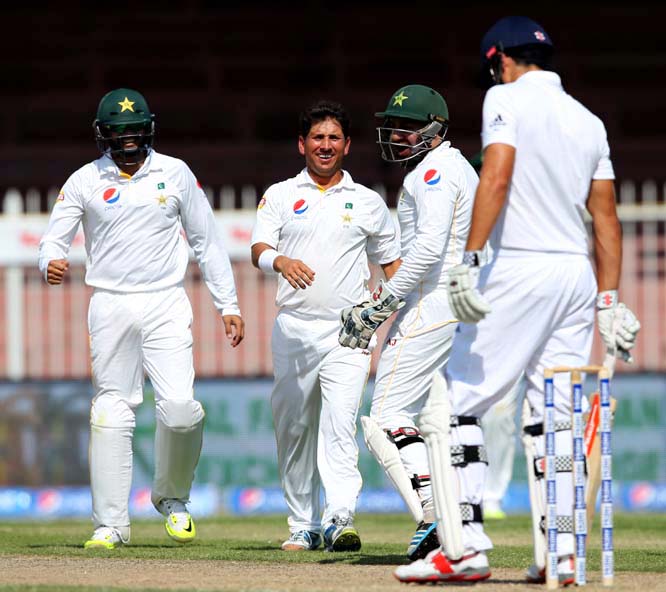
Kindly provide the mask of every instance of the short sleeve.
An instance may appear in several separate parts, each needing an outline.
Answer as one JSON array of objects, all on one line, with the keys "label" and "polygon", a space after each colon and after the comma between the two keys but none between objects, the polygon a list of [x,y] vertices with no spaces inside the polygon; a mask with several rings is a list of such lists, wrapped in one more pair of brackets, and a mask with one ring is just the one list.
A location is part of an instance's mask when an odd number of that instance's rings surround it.
[{"label": "short sleeve", "polygon": [[367,251],[368,258],[372,263],[381,265],[390,263],[400,258],[399,234],[394,220],[387,206],[380,196],[377,195],[375,219],[377,223],[373,234],[368,238]]},{"label": "short sleeve", "polygon": [[611,159],[610,158],[610,149],[605,133],[604,135],[600,158],[592,178],[596,180],[611,180],[615,179],[614,171]]},{"label": "short sleeve", "polygon": [[280,213],[280,207],[278,194],[274,187],[270,187],[262,197],[257,207],[257,211],[256,222],[252,233],[251,244],[264,243],[269,245],[277,249],[280,236],[280,232],[282,225],[282,221]]},{"label": "short sleeve", "polygon": [[482,146],[484,150],[488,145],[496,143],[506,144],[511,146],[516,147],[517,135],[517,120],[515,116],[514,107],[507,92],[502,92],[506,89],[499,86],[489,89],[485,97],[483,105],[482,128]]}]

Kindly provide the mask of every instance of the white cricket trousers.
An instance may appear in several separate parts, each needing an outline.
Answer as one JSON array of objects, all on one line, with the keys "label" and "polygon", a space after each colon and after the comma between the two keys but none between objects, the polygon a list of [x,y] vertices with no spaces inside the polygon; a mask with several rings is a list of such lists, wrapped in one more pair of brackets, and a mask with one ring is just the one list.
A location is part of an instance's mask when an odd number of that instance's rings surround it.
[{"label": "white cricket trousers", "polygon": [[[319,320],[301,317],[292,311],[283,310],[277,315],[272,334],[274,384],[271,397],[281,483],[289,510],[288,524],[292,533],[301,530],[316,531],[339,510],[354,512],[362,481],[358,466],[358,447],[355,436],[358,410],[369,372],[371,357],[369,351],[343,347],[338,344],[339,320]],[[320,487],[324,487],[325,503],[323,518],[320,505]]]},{"label": "white cricket trousers", "polygon": [[[95,289],[90,300],[88,319],[92,365],[92,377],[95,394],[91,409],[90,467],[94,525],[129,528],[129,498],[132,474],[132,440],[135,423],[135,410],[143,401],[144,370],[149,377],[155,392],[158,421],[171,426],[167,402],[192,402],[194,376],[191,333],[192,311],[184,287],[176,286],[155,292],[121,293]],[[186,411],[193,416],[195,422],[203,416],[199,404],[191,403]],[[182,485],[181,490],[189,492],[191,481]]]},{"label": "white cricket trousers", "polygon": [[[530,254],[500,251],[492,262],[482,269],[478,287],[493,309],[477,324],[459,324],[446,372],[453,413],[480,417],[510,390],[524,370],[527,381],[526,396],[531,408],[533,425],[543,422],[544,394],[544,369],[557,365],[578,366],[589,363],[592,344],[597,284],[589,257],[571,254]],[[485,475],[485,464],[471,463],[466,467],[456,469],[460,481],[462,501],[478,504],[482,503]],[[555,421],[571,421],[571,395],[569,375],[559,373],[555,379]],[[557,473],[558,515],[572,515],[572,489],[570,473]],[[492,547],[479,522],[464,526],[464,542],[469,549],[483,550]],[[453,444],[479,445],[484,441],[466,441],[466,430],[452,430]],[[561,534],[558,538],[558,546],[565,555],[573,551],[573,537]],[[570,438],[558,438],[558,455],[571,454]]]}]

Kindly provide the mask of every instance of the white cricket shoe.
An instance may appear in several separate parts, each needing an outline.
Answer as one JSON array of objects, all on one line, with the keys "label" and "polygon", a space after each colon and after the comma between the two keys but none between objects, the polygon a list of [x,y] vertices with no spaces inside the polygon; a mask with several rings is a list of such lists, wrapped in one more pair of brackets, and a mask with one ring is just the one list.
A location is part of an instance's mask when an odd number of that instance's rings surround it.
[{"label": "white cricket shoe", "polygon": [[399,566],[393,574],[399,581],[407,583],[451,582],[462,581],[478,581],[486,579],[491,575],[488,561],[485,551],[471,552],[463,556],[460,560],[454,561],[447,558],[441,549],[435,549],[428,554],[425,559],[418,560],[408,565]]},{"label": "white cricket shoe", "polygon": [[164,498],[156,505],[157,510],[166,517],[165,524],[165,528],[168,535],[177,542],[185,544],[193,541],[196,536],[196,530],[194,522],[184,502],[178,499]]},{"label": "white cricket shoe", "polygon": [[323,539],[326,551],[336,552],[343,551],[359,551],[362,545],[360,537],[353,524],[353,517],[352,513],[340,512],[334,515],[330,521],[322,527]]},{"label": "white cricket shoe", "polygon": [[[574,559],[573,555],[567,555],[558,558],[558,580],[560,585],[564,586],[568,586],[574,583],[575,579],[574,563]],[[536,564],[532,564],[528,569],[526,573],[526,579],[528,583],[546,583],[545,568],[539,568]]]},{"label": "white cricket shoe", "polygon": [[321,545],[321,535],[317,532],[302,530],[301,531],[293,532],[287,540],[282,543],[281,549],[287,551],[302,551],[315,550]]},{"label": "white cricket shoe", "polygon": [[95,529],[90,539],[84,543],[84,549],[113,549],[129,543],[129,538],[125,540],[118,529],[112,527],[100,526]]}]

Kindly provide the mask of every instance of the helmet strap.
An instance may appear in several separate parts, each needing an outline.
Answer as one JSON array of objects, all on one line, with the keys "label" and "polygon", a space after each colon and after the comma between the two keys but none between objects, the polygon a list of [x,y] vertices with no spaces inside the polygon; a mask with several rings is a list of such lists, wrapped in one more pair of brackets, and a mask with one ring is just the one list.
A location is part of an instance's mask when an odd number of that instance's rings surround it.
[{"label": "helmet strap", "polygon": [[486,53],[486,58],[489,63],[489,72],[494,84],[502,84],[502,56],[504,53],[504,48],[502,42],[498,42],[489,49]]}]

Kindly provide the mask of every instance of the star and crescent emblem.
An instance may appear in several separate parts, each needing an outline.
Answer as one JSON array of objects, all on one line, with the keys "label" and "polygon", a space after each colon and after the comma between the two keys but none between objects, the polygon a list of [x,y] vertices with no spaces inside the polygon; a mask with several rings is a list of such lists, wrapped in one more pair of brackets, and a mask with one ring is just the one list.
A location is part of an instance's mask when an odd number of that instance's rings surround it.
[{"label": "star and crescent emblem", "polygon": [[118,104],[121,108],[121,113],[125,111],[129,111],[134,112],[133,106],[135,102],[128,99],[126,96],[122,102],[118,102]]},{"label": "star and crescent emblem", "polygon": [[404,94],[401,90],[400,94],[396,95],[394,98],[393,106],[397,105],[401,107],[403,106],[403,101],[409,98],[405,95]]}]

